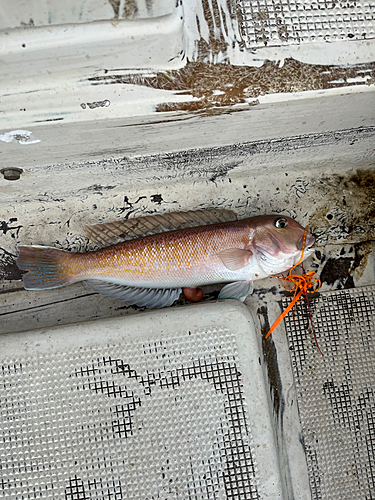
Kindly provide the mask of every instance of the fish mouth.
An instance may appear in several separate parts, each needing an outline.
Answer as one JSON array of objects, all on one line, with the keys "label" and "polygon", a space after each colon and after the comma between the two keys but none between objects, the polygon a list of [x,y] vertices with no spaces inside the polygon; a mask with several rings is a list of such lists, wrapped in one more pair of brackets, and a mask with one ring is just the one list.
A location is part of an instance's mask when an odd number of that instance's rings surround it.
[{"label": "fish mouth", "polygon": [[301,237],[297,243],[297,249],[301,251],[304,246],[304,252],[311,251],[312,251],[312,247],[315,242],[315,239],[309,232],[306,237],[305,244],[304,243],[304,235]]}]

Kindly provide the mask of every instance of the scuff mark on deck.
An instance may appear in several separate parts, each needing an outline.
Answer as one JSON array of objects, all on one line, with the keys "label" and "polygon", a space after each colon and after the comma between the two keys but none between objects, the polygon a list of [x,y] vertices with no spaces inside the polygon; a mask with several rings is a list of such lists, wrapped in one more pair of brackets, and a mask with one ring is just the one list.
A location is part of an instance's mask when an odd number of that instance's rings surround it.
[{"label": "scuff mark on deck", "polygon": [[42,141],[38,139],[34,139],[32,132],[25,130],[14,130],[14,131],[3,133],[5,134],[0,134],[0,141],[7,143],[11,143],[11,142],[15,141],[22,145],[36,144]]}]

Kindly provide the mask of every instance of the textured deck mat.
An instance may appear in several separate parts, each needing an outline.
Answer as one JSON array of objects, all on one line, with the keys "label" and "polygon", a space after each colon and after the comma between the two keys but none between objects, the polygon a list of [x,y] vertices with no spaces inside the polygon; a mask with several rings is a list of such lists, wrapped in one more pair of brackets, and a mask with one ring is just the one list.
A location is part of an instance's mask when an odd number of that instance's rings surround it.
[{"label": "textured deck mat", "polygon": [[[231,332],[227,325],[178,334],[166,335],[173,314],[181,314],[181,324],[198,323],[202,313],[186,318],[186,313],[155,313],[155,330],[159,336],[150,333],[152,322],[119,319],[95,323],[95,329],[102,328],[96,336],[90,332],[94,323],[76,329],[72,326],[36,333],[16,334],[0,337],[0,460],[0,497],[16,499],[46,498],[73,500],[171,499],[254,500],[259,498],[257,479],[244,391],[244,379],[241,371],[236,336],[241,328],[241,311],[236,307],[235,333]],[[136,326],[153,339],[132,338]],[[244,316],[242,331],[249,328],[249,319]],[[253,366],[259,370],[258,358],[255,351]],[[254,380],[254,374],[248,374],[247,378]],[[259,394],[255,400],[261,405]],[[164,315],[163,322],[156,320]],[[259,412],[264,416],[264,406]]]},{"label": "textured deck mat", "polygon": [[238,0],[242,13],[242,20],[241,24],[244,40],[248,48],[294,44],[318,41],[361,40],[375,37],[375,4],[364,0],[350,1],[304,0],[282,0],[278,2],[271,0]]},{"label": "textured deck mat", "polygon": [[292,314],[285,318],[298,394],[298,401],[313,500],[369,500],[375,498],[375,287],[361,288],[323,294],[311,301],[314,328],[324,357],[320,355],[315,345],[310,327],[305,304],[300,304],[294,320]]}]

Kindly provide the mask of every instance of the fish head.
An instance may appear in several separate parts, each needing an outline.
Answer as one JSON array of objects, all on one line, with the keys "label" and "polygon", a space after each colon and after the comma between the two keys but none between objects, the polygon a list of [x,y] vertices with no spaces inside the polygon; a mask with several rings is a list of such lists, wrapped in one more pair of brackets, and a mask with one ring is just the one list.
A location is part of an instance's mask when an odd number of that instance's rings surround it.
[{"label": "fish head", "polygon": [[303,261],[315,251],[312,247],[315,241],[314,237],[299,224],[291,218],[283,215],[256,216],[252,221],[253,237],[251,242],[251,246],[260,266],[267,275],[274,275],[285,271],[297,264],[301,257],[303,248]]}]

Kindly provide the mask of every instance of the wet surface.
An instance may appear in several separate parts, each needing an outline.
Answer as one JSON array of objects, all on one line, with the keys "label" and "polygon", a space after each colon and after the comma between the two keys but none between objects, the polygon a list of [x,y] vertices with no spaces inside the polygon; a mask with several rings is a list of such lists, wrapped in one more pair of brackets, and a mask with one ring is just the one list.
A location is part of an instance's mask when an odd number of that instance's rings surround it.
[{"label": "wet surface", "polygon": [[318,262],[317,268],[322,282],[334,289],[349,288],[354,287],[356,282],[363,276],[370,257],[375,252],[375,169],[368,170],[358,169],[346,176],[334,174],[315,181],[313,187],[314,196],[319,200],[326,200],[311,214],[310,223],[311,232],[315,237],[319,250],[315,256],[315,261]]},{"label": "wet surface", "polygon": [[347,175],[330,174],[314,181],[314,195],[317,200],[322,199],[327,200],[310,216],[310,224],[318,243],[324,243],[332,236],[337,240],[345,242],[356,241],[358,234],[362,241],[374,240],[375,236],[375,169],[358,169]]},{"label": "wet surface", "polygon": [[267,307],[265,306],[260,306],[257,311],[257,315],[261,330],[262,346],[264,361],[266,365],[267,369],[268,378],[270,386],[270,394],[276,418],[280,419],[282,422],[284,408],[285,404],[281,379],[277,359],[277,351],[272,338],[266,340],[265,337],[271,326],[269,322]]}]

